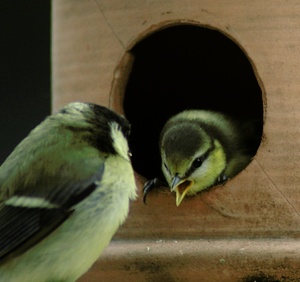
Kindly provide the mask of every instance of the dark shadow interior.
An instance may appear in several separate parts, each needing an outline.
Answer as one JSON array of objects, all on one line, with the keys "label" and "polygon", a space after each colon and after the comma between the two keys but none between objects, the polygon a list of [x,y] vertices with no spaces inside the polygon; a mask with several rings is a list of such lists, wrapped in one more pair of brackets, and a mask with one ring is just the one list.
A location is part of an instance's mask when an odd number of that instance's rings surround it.
[{"label": "dark shadow interior", "polygon": [[[130,76],[126,87],[124,99],[124,113],[132,125],[130,144],[133,155],[132,160],[135,171],[147,178],[162,177],[160,166],[160,157],[158,145],[160,131],[169,117],[185,109],[207,109],[220,111],[234,116],[238,118],[258,121],[258,131],[261,138],[263,122],[263,111],[262,92],[249,60],[239,46],[219,31],[193,25],[180,25],[167,28],[157,32],[144,39],[134,46],[131,51],[135,58]],[[259,145],[258,143],[253,154],[255,154]]]}]

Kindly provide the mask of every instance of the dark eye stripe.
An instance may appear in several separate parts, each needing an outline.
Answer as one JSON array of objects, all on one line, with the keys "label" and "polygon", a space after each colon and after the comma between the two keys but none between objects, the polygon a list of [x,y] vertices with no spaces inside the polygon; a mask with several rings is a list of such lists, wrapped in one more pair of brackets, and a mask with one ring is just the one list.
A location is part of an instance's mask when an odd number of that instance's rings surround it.
[{"label": "dark eye stripe", "polygon": [[210,153],[214,150],[214,146],[213,146],[209,148],[205,153],[198,157],[194,160],[191,166],[186,172],[184,177],[186,178],[190,176],[195,170],[199,168],[208,157]]},{"label": "dark eye stripe", "polygon": [[164,163],[164,167],[165,167],[169,174],[171,174],[170,170],[169,169],[166,164],[167,163]]}]

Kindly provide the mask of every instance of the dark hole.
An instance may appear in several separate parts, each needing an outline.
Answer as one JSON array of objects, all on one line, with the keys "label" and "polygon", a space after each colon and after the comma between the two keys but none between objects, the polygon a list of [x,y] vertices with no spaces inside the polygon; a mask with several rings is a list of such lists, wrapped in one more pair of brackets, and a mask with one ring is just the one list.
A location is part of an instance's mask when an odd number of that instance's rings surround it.
[{"label": "dark hole", "polygon": [[[207,109],[220,111],[244,119],[259,119],[259,130],[261,138],[263,118],[262,92],[258,83],[252,67],[244,52],[230,39],[218,31],[193,25],[180,25],[167,28],[155,33],[136,44],[131,51],[135,58],[130,76],[126,87],[124,99],[124,110],[126,116],[132,125],[130,144],[133,155],[132,160],[135,171],[149,179],[156,177],[162,177],[158,144],[160,131],[167,120],[171,116],[185,109]],[[259,142],[254,151],[255,155]]]}]

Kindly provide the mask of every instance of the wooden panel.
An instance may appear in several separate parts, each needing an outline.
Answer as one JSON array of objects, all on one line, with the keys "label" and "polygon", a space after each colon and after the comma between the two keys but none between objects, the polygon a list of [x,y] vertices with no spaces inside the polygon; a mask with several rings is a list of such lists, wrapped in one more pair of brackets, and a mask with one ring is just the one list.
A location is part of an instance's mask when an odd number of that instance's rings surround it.
[{"label": "wooden panel", "polygon": [[153,281],[160,281],[169,282],[180,281],[199,282],[197,281],[210,282],[220,281],[224,282],[241,281],[245,282],[262,281],[268,281],[272,282],[281,281],[299,281],[299,252],[295,249],[300,247],[299,241],[274,239],[272,240],[242,240],[205,240],[187,241],[167,240],[128,242],[114,242],[106,249],[103,255],[90,271],[79,280],[81,282],[98,282],[101,276],[101,281],[122,281],[126,282],[136,281],[140,282]]},{"label": "wooden panel", "polygon": [[[115,236],[115,240],[83,281],[96,281],[95,270],[100,268],[99,275],[113,281],[128,281],[159,281],[160,272],[170,278],[160,281],[183,281],[186,270],[191,276],[190,281],[199,281],[195,277],[211,274],[213,278],[201,281],[232,281],[262,272],[280,279],[288,276],[292,282],[300,274],[295,267],[299,256],[300,206],[299,184],[300,152],[300,115],[299,111],[300,89],[299,75],[300,71],[299,47],[300,43],[300,1],[260,1],[222,0],[182,1],[178,0],[154,1],[114,0],[92,1],[53,0],[53,42],[52,54],[53,62],[53,110],[72,100],[90,101],[109,106],[121,112],[122,95],[133,59],[126,53],[139,40],[161,28],[178,23],[193,23],[218,29],[236,42],[250,59],[264,93],[265,113],[263,142],[251,164],[241,173],[226,184],[183,202],[179,209],[175,205],[174,196],[165,190],[149,195],[147,207],[142,202],[141,197],[132,204],[129,218]],[[181,247],[187,246],[192,258],[176,260],[173,243],[167,243],[151,257],[139,240],[145,240],[147,245],[158,240],[178,240]],[[240,243],[242,238],[248,242],[247,246],[255,245],[244,262],[239,250],[244,247]],[[137,180],[140,196],[143,179],[137,175]],[[214,240],[222,240],[221,256]],[[273,242],[270,238],[297,238]],[[226,252],[225,265],[220,262]],[[203,243],[201,238],[214,238]],[[290,249],[280,250],[287,243]],[[186,240],[197,241],[186,245]],[[148,267],[161,264],[162,268]],[[267,259],[276,255],[275,261]],[[261,242],[254,238],[265,238]],[[141,263],[138,268],[137,261]]]}]

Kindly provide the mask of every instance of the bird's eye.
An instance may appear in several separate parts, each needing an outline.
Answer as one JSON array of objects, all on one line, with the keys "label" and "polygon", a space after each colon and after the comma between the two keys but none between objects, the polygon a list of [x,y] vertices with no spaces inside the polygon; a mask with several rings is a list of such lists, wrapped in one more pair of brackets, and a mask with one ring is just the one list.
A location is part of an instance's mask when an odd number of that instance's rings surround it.
[{"label": "bird's eye", "polygon": [[199,157],[197,158],[193,161],[192,166],[194,168],[199,168],[202,164],[204,160],[202,157]]},{"label": "bird's eye", "polygon": [[123,132],[124,136],[127,138],[130,136],[131,130],[130,126],[129,126],[125,128],[124,127]]}]

